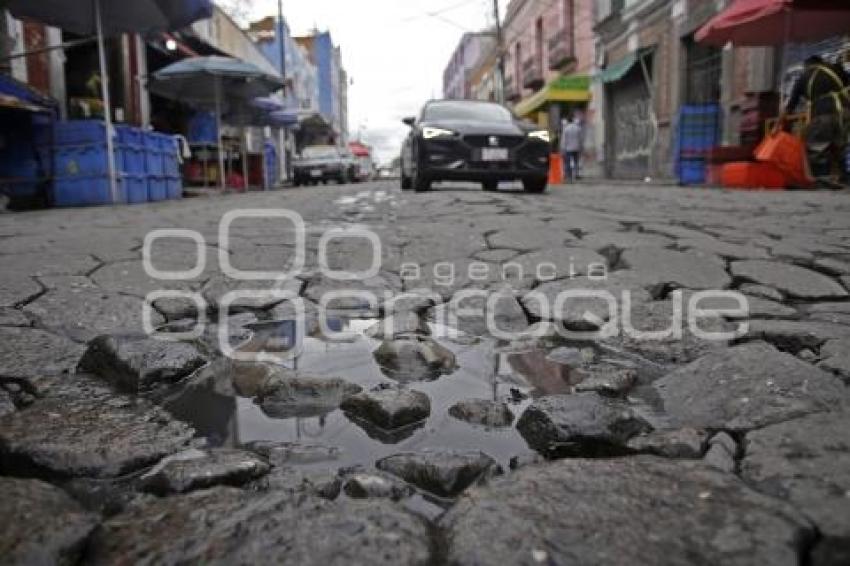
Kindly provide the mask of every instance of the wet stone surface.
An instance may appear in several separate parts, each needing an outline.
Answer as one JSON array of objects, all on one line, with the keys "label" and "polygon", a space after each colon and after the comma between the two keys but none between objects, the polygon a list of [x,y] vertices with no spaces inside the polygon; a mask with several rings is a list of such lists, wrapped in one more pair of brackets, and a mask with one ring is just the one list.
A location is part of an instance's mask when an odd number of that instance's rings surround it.
[{"label": "wet stone surface", "polygon": [[[846,454],[850,260],[850,205],[843,194],[818,192],[745,194],[639,186],[574,185],[533,196],[504,191],[484,194],[451,185],[415,196],[380,183],[322,191],[296,190],[186,200],[165,206],[47,211],[42,216],[0,215],[0,490],[13,526],[0,537],[0,555],[24,563],[177,563],[408,564],[597,563],[820,564],[848,564]],[[156,282],[145,275],[139,250],[148,231],[166,227],[189,228],[207,236],[207,266],[201,277],[181,282]],[[216,265],[221,248],[238,268],[269,271],[288,267],[296,239],[291,226],[265,219],[233,224],[230,242],[216,240],[221,214],[238,207],[273,209],[283,206],[302,214],[308,227],[305,270],[285,281],[230,282]],[[318,244],[326,230],[356,225],[376,231],[382,243],[378,276],[342,282],[321,273]],[[157,300],[151,320],[161,338],[200,329],[199,337],[176,343],[139,339],[144,295],[155,289],[194,291],[209,304],[200,312],[189,300]],[[689,300],[698,290],[742,291],[749,311],[708,314],[689,327]],[[364,270],[372,258],[369,248],[334,239],[325,251],[333,269]],[[155,258],[160,269],[190,269],[195,245],[178,241],[165,244]],[[370,291],[375,302],[356,295],[336,297],[329,312],[319,312],[328,291]],[[703,332],[730,332],[746,322],[747,333],[709,340]],[[727,310],[728,300],[714,298],[699,306]],[[240,296],[225,309],[228,292],[255,291]],[[682,335],[675,331],[677,306],[682,306]],[[582,292],[611,293],[612,304]]]}]

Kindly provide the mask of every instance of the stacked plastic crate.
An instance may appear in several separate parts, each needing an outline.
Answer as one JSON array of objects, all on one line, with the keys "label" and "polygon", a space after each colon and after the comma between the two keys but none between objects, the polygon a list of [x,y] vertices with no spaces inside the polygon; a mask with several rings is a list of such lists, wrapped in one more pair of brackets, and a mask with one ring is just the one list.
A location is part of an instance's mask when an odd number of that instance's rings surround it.
[{"label": "stacked plastic crate", "polygon": [[[105,123],[98,121],[81,120],[56,123],[53,132],[53,144],[48,146],[49,140],[45,139],[39,150],[45,159],[52,159],[54,177],[52,201],[55,206],[80,206],[109,204],[113,202],[110,185]],[[144,154],[141,142],[140,130],[118,126],[115,142],[115,163],[120,203],[137,203],[147,201],[147,191],[144,180],[145,171]]]},{"label": "stacked plastic crate", "polygon": [[721,110],[719,104],[708,104],[704,105],[683,105],[679,114],[677,138],[676,171],[681,185],[703,184],[706,180],[707,159],[709,152],[719,143]]},{"label": "stacked plastic crate", "polygon": [[273,142],[267,141],[264,145],[264,160],[265,186],[270,189],[277,185],[277,181],[279,177],[278,172],[278,163],[276,147]]},{"label": "stacked plastic crate", "polygon": [[177,143],[175,138],[169,135],[153,132],[145,132],[145,154],[147,174],[148,192],[149,200],[153,202],[171,199],[178,199],[182,197],[182,180],[180,174]]}]

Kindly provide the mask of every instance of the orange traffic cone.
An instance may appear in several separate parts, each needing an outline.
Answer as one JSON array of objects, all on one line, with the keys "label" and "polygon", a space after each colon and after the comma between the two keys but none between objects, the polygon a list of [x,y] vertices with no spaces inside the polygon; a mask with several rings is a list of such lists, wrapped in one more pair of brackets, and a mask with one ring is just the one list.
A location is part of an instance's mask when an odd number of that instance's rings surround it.
[{"label": "orange traffic cone", "polygon": [[558,153],[552,153],[550,156],[550,163],[548,184],[564,184],[563,165],[563,161],[562,156]]}]

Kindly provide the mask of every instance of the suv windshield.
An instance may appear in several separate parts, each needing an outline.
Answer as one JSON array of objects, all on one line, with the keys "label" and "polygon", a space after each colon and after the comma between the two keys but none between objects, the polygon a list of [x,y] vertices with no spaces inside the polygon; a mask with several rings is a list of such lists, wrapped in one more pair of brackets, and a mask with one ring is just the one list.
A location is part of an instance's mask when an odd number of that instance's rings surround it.
[{"label": "suv windshield", "polygon": [[512,121],[513,117],[509,110],[497,104],[447,101],[428,104],[424,109],[422,119],[424,121],[457,120],[493,121],[502,122]]},{"label": "suv windshield", "polygon": [[304,149],[302,154],[304,158],[313,159],[324,159],[335,158],[339,156],[339,154],[336,148],[332,146],[312,146]]}]

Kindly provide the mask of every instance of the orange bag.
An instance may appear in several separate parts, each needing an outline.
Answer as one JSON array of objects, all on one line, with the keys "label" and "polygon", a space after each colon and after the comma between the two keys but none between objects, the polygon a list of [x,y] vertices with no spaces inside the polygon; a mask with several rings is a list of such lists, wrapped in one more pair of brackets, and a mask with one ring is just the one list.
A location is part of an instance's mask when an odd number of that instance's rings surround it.
[{"label": "orange bag", "polygon": [[806,149],[804,143],[794,135],[783,131],[777,131],[768,135],[755,150],[755,158],[759,161],[771,163],[783,172],[791,185],[803,187],[810,187],[814,182],[808,174]]}]

